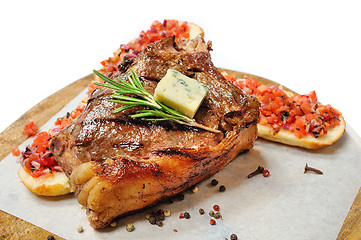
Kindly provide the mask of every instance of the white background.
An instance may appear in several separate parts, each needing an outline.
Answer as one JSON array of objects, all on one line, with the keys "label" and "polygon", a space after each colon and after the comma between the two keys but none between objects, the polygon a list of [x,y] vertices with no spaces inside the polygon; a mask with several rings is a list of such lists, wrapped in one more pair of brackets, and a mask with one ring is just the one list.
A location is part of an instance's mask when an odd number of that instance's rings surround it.
[{"label": "white background", "polygon": [[110,56],[122,43],[126,43],[139,35],[140,31],[148,28],[153,20],[174,19],[190,21],[199,25],[204,29],[206,40],[213,40],[213,49],[212,58],[216,66],[255,74],[278,82],[300,93],[308,93],[315,89],[321,102],[330,104],[342,112],[347,122],[361,135],[359,100],[360,93],[361,39],[361,1],[213,1],[123,1],[1,1],[0,6],[0,60],[1,80],[0,103],[1,108],[0,133],[25,112],[45,98],[76,80],[89,74],[92,70],[101,68],[100,62]]}]

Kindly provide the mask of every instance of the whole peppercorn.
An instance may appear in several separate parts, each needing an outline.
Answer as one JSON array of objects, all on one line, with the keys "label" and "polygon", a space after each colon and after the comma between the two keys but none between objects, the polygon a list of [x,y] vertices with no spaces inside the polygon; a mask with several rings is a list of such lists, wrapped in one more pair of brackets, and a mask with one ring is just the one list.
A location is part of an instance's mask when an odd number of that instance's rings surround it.
[{"label": "whole peppercorn", "polygon": [[218,183],[219,182],[215,179],[212,179],[211,184],[212,186],[216,186]]},{"label": "whole peppercorn", "polygon": [[165,220],[165,216],[163,212],[162,214],[158,215],[158,219],[162,221]]},{"label": "whole peppercorn", "polygon": [[178,199],[181,201],[184,200],[185,195],[182,193],[178,195]]},{"label": "whole peppercorn", "polygon": [[220,209],[219,205],[214,205],[213,208],[215,211],[219,211]]},{"label": "whole peppercorn", "polygon": [[224,192],[226,189],[227,188],[223,185],[222,184],[219,188],[220,193],[221,192]]},{"label": "whole peppercorn", "polygon": [[156,225],[160,227],[164,226],[163,225],[163,222],[161,220],[157,220],[159,221],[156,221]]},{"label": "whole peppercorn", "polygon": [[127,224],[126,226],[126,230],[129,232],[131,232],[135,230],[135,228],[133,224]]},{"label": "whole peppercorn", "polygon": [[214,211],[210,211],[209,214],[211,217],[214,217],[215,214]]},{"label": "whole peppercorn", "polygon": [[264,177],[268,177],[270,174],[270,173],[266,168],[265,171],[264,169],[262,173]]},{"label": "whole peppercorn", "polygon": [[52,235],[48,235],[47,238],[47,240],[55,240],[55,237]]},{"label": "whole peppercorn", "polygon": [[152,215],[149,219],[149,223],[153,225],[157,224],[156,223],[156,218],[153,216]]},{"label": "whole peppercorn", "polygon": [[194,193],[197,193],[198,191],[198,187],[194,186],[192,189],[193,194]]},{"label": "whole peppercorn", "polygon": [[213,219],[211,219],[210,222],[211,225],[216,225],[216,221]]},{"label": "whole peppercorn", "polygon": [[232,234],[230,237],[231,240],[238,240],[238,236],[236,234]]},{"label": "whole peppercorn", "polygon": [[165,209],[167,210],[164,210],[164,215],[165,217],[169,217],[171,215],[171,211],[169,209]]},{"label": "whole peppercorn", "polygon": [[214,215],[215,220],[216,219],[219,219],[221,216],[219,212],[216,212]]},{"label": "whole peppercorn", "polygon": [[190,214],[187,212],[185,212],[184,215],[185,218],[188,219],[190,218]]},{"label": "whole peppercorn", "polygon": [[83,227],[80,225],[79,224],[76,228],[76,230],[80,233],[84,231]]},{"label": "whole peppercorn", "polygon": [[202,216],[205,212],[204,209],[200,208],[199,211],[199,212]]}]

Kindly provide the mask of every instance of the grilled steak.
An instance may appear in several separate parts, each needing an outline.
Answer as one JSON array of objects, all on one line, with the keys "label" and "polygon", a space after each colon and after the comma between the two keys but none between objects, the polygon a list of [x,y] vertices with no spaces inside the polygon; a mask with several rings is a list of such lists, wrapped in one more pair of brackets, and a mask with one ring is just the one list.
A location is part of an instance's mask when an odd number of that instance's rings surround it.
[{"label": "grilled steak", "polygon": [[259,105],[258,101],[227,82],[212,64],[209,53],[210,47],[201,37],[191,40],[181,39],[176,43],[172,36],[151,44],[132,61],[119,66],[119,72],[112,77],[126,79],[126,74],[131,67],[138,74],[146,90],[153,93],[158,81],[166,74],[167,69],[172,68],[205,84],[209,89],[205,99],[195,116],[197,122],[212,128],[221,130],[220,134],[169,122],[150,122],[128,117],[140,108],[130,108],[116,114],[112,112],[121,105],[110,101],[113,90],[101,88],[94,91],[81,115],[50,141],[50,146],[56,160],[70,178],[72,184],[75,188],[79,203],[87,207],[90,224],[95,228],[102,228],[108,225],[114,218],[159,202],[184,190],[219,171],[242,151],[252,148],[257,132],[256,126],[259,115]]}]

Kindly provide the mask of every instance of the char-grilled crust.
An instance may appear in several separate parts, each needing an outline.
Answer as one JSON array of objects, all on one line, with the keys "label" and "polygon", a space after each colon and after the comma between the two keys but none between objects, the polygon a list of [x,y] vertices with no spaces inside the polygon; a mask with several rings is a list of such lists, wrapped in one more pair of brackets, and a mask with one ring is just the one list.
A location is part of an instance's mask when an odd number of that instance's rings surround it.
[{"label": "char-grilled crust", "polygon": [[78,196],[78,201],[89,209],[88,217],[92,227],[99,228],[107,226],[115,217],[144,208],[182,191],[208,177],[220,170],[242,151],[252,148],[257,132],[256,126],[259,115],[259,103],[255,98],[247,95],[224,79],[211,62],[209,52],[210,46],[200,37],[193,40],[182,39],[178,43],[174,42],[174,37],[169,37],[148,46],[132,63],[120,68],[119,72],[113,76],[125,79],[125,74],[131,67],[135,70],[147,91],[153,93],[158,81],[165,75],[167,69],[172,68],[194,78],[208,86],[209,90],[205,99],[195,117],[196,121],[209,127],[221,130],[218,134],[199,129],[167,122],[148,122],[132,119],[128,116],[138,109],[130,109],[116,114],[112,111],[121,105],[109,101],[114,90],[101,89],[94,92],[82,114],[52,140],[50,145],[55,158],[59,164],[69,176]]}]

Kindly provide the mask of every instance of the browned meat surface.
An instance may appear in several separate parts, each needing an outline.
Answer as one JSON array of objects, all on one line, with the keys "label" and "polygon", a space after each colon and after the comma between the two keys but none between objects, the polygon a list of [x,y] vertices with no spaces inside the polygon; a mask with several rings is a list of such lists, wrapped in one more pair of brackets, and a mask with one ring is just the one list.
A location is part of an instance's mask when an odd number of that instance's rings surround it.
[{"label": "browned meat surface", "polygon": [[120,66],[119,72],[111,78],[124,78],[130,67],[136,71],[147,91],[153,93],[158,81],[166,74],[167,69],[172,68],[198,80],[208,86],[209,90],[205,99],[195,116],[196,121],[202,124],[223,131],[217,134],[199,129],[167,122],[148,122],[130,118],[128,114],[133,114],[137,109],[131,109],[115,114],[113,112],[120,104],[109,102],[113,90],[102,88],[94,92],[82,114],[60,133],[52,139],[50,146],[56,160],[69,176],[77,194],[79,203],[87,207],[90,224],[95,228],[105,227],[116,217],[138,210],[181,192],[220,170],[242,151],[252,148],[257,132],[256,126],[259,115],[259,104],[256,99],[247,95],[226,81],[213,65],[209,54],[210,44],[206,44],[202,38],[191,40],[182,39],[177,44],[172,36],[150,45],[132,61]]}]

